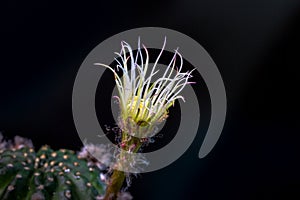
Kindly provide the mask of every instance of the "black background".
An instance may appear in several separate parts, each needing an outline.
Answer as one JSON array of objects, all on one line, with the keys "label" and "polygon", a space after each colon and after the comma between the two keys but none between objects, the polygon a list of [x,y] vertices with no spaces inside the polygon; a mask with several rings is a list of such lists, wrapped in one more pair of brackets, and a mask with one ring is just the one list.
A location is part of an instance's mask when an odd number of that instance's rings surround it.
[{"label": "black background", "polygon": [[158,171],[144,174],[134,180],[130,191],[135,199],[155,200],[170,199],[300,199],[299,128],[299,92],[300,0],[267,0],[241,1],[237,0],[221,1],[212,0],[200,1],[185,0],[181,1],[102,1],[68,2],[36,0],[34,1],[2,1],[0,7],[0,47],[1,51],[0,86],[0,130],[8,138],[19,135],[31,138],[36,147],[46,143],[55,148],[69,148],[78,150],[82,146],[73,122],[71,106],[73,85],[77,71],[87,54],[98,44],[108,37],[128,29],[147,26],[155,26],[173,29],[188,35],[201,44],[213,58],[222,75],[226,89],[228,101],[228,110],[226,123],[220,139],[211,153],[203,159],[198,159],[197,154],[203,138],[199,135],[189,149],[183,156],[171,165]]}]

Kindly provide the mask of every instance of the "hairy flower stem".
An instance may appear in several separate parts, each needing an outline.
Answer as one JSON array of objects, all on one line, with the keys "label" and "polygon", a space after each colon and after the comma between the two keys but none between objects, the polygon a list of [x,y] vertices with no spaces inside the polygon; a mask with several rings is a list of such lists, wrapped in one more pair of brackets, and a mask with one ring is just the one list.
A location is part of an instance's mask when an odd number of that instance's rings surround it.
[{"label": "hairy flower stem", "polygon": [[107,186],[106,193],[104,199],[105,200],[113,200],[117,199],[117,195],[121,188],[125,179],[125,173],[121,171],[115,170],[114,171],[111,177],[109,185]]},{"label": "hairy flower stem", "polygon": [[[126,174],[122,171],[116,170],[114,170],[109,183],[107,187],[105,195],[104,200],[116,200],[119,192],[121,190],[123,183],[126,178]],[[135,137],[129,136],[128,134],[124,133],[122,135],[122,140],[120,145],[123,150],[129,151],[135,153],[139,150],[142,145],[142,143],[140,139]],[[124,156],[121,151],[120,159],[121,157],[121,160]]]}]

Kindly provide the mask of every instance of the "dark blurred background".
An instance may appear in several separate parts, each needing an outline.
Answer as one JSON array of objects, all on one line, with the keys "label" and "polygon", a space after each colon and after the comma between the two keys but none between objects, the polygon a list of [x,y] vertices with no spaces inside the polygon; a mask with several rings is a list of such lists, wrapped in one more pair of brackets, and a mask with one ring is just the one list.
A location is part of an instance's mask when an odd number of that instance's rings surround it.
[{"label": "dark blurred background", "polygon": [[84,1],[80,2],[68,1],[51,1],[41,0],[27,1],[7,0],[0,3],[0,67],[0,131],[8,138],[19,135],[31,138],[37,148],[46,143],[55,148],[68,148],[79,150],[82,144],[78,136],[73,122],[71,105],[73,84],[80,65],[91,50],[106,38],[128,29],[147,26],[165,27],[179,31],[193,38],[205,48],[217,65],[224,80],[228,101],[228,110],[226,123],[220,139],[211,153],[201,161],[197,155],[203,138],[200,134],[186,153],[171,165],[158,171],[144,174],[133,180],[130,190],[135,199],[153,200],[172,199],[195,199],[199,200],[222,199],[300,199],[300,157],[299,100],[300,34],[300,0],[258,0],[248,1],[230,0],[226,1],[206,0],[193,1],[189,0],[179,1]]}]

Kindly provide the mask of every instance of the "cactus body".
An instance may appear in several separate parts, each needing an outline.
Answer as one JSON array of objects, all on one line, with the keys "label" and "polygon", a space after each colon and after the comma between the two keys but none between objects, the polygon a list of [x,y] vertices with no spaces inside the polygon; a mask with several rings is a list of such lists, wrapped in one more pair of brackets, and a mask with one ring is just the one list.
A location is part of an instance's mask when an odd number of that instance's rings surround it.
[{"label": "cactus body", "polygon": [[23,200],[36,200],[51,199],[55,200],[74,199],[82,199],[87,200],[92,199],[96,199],[103,195],[105,191],[105,184],[100,178],[101,171],[98,167],[88,166],[87,160],[79,158],[73,151],[63,149],[56,151],[53,150],[47,146],[43,146],[37,153],[34,149],[26,147],[19,149],[8,149],[0,150],[0,199]]}]

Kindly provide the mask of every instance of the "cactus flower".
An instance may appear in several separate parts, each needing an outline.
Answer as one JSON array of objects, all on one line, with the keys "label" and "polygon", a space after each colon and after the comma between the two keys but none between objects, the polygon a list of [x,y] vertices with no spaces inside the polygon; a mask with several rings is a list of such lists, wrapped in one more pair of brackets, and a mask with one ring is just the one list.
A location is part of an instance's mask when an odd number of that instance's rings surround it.
[{"label": "cactus flower", "polygon": [[[138,48],[135,55],[130,45],[124,41],[121,42],[121,53],[115,52],[118,57],[115,60],[117,64],[115,68],[105,64],[99,63],[95,63],[95,65],[106,67],[113,72],[118,93],[116,97],[119,101],[120,109],[120,113],[118,121],[118,125],[122,131],[121,136],[120,148],[125,151],[120,151],[116,167],[111,176],[105,195],[104,200],[113,200],[117,199],[118,194],[126,177],[130,180],[129,175],[124,173],[122,169],[132,168],[136,168],[137,161],[133,159],[132,154],[138,151],[142,145],[147,144],[148,139],[155,134],[154,128],[168,117],[168,110],[170,106],[174,105],[175,100],[180,99],[184,101],[184,97],[180,93],[186,85],[190,84],[189,79],[193,70],[186,72],[182,72],[183,64],[183,59],[177,48],[169,64],[163,68],[163,76],[158,77],[157,73],[162,68],[158,69],[158,64],[166,45],[166,37],[165,39],[162,48],[153,65],[149,65],[149,54],[146,47],[138,41]],[[175,61],[179,58],[179,66]],[[122,76],[118,74],[121,68]]]},{"label": "cactus flower", "polygon": [[[116,98],[119,100],[121,113],[119,122],[120,128],[133,136],[140,137],[149,137],[153,131],[153,127],[164,120],[168,117],[168,109],[172,104],[173,106],[176,99],[180,99],[184,101],[184,97],[180,93],[186,85],[190,84],[189,79],[193,70],[189,72],[182,72],[183,59],[177,48],[168,66],[164,69],[163,76],[156,79],[153,79],[159,70],[157,66],[160,58],[166,46],[166,37],[165,39],[162,48],[152,68],[150,68],[148,51],[146,47],[138,41],[138,48],[135,56],[130,45],[124,41],[121,42],[121,53],[115,52],[119,59],[115,58],[117,65],[115,69],[105,64],[99,63],[95,63],[95,65],[103,66],[109,69],[114,73],[116,85],[118,91],[118,95]],[[176,61],[177,55],[180,59],[180,64],[176,67]],[[117,74],[120,68],[122,71],[122,78]],[[142,47],[146,55],[144,59],[142,52]]]}]

